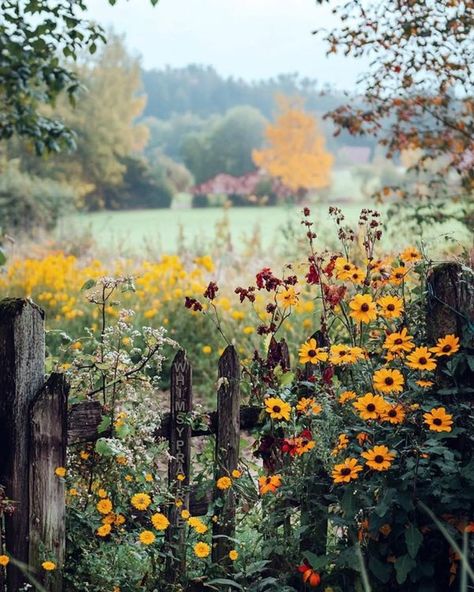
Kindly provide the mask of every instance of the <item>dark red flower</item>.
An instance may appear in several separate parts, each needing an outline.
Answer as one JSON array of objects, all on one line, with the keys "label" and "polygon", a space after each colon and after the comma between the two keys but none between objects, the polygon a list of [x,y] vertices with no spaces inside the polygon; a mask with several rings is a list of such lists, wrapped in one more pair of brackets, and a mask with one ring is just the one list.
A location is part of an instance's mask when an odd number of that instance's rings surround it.
[{"label": "dark red flower", "polygon": [[308,284],[314,284],[312,285],[319,284],[320,279],[319,274],[319,273],[314,263],[311,263],[309,267],[309,271],[306,275],[306,279]]},{"label": "dark red flower", "polygon": [[282,280],[281,280],[274,276],[270,268],[265,268],[256,274],[256,283],[259,290],[264,288],[268,291],[275,290],[278,286],[282,284]]},{"label": "dark red flower", "polygon": [[326,285],[326,283],[323,287],[325,301],[329,304],[332,309],[339,304],[344,297],[347,289],[345,286]]},{"label": "dark red flower", "polygon": [[255,292],[255,287],[251,286],[247,289],[241,287],[237,287],[234,292],[239,295],[240,300],[241,304],[246,298],[251,302],[255,302],[255,297],[254,290]]},{"label": "dark red flower", "polygon": [[322,375],[322,379],[325,384],[331,385],[334,374],[334,369],[332,366],[328,366],[323,372]]},{"label": "dark red flower", "polygon": [[202,311],[203,309],[202,305],[195,298],[191,298],[186,296],[185,299],[185,307],[192,310],[197,311]]},{"label": "dark red flower", "polygon": [[212,281],[211,281],[205,291],[203,295],[210,300],[212,300],[215,298],[216,294],[219,289],[216,283]]},{"label": "dark red flower", "polygon": [[336,257],[333,257],[323,270],[324,274],[328,277],[332,277],[333,276],[333,272],[335,265]]}]

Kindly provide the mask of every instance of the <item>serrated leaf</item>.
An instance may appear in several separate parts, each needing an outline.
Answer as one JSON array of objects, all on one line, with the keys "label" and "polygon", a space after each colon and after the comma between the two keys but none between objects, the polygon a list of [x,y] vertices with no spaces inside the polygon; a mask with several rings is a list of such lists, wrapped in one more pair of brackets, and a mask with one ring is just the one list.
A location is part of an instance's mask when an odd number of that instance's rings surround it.
[{"label": "serrated leaf", "polygon": [[411,557],[415,558],[422,543],[423,537],[421,533],[414,524],[410,524],[410,525],[405,531],[405,540],[408,552]]}]

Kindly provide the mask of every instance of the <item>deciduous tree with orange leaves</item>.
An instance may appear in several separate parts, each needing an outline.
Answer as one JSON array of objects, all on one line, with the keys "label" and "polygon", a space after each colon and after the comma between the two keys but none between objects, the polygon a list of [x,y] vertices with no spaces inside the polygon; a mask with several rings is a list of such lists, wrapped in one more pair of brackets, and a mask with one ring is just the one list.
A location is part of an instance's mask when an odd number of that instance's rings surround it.
[{"label": "deciduous tree with orange leaves", "polygon": [[325,150],[325,139],[319,129],[318,123],[315,117],[304,110],[302,100],[279,96],[277,102],[279,112],[274,123],[268,125],[265,131],[267,146],[261,150],[254,150],[252,155],[254,163],[272,176],[280,179],[283,183],[300,197],[304,196],[309,190],[324,188],[330,186],[330,175],[334,159],[333,155]]}]

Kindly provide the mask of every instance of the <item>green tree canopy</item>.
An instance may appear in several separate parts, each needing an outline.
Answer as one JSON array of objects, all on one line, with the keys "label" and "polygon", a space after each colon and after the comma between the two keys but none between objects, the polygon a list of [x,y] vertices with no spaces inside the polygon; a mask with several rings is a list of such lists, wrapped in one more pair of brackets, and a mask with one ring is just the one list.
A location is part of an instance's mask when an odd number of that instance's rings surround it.
[{"label": "green tree canopy", "polygon": [[[0,140],[8,139],[16,135],[30,139],[34,144],[37,154],[46,151],[57,152],[65,145],[70,147],[74,146],[74,134],[54,115],[46,116],[42,110],[42,105],[54,105],[58,97],[65,92],[73,103],[80,86],[77,71],[70,66],[85,51],[94,54],[99,43],[105,41],[104,30],[84,17],[88,3],[84,0],[0,0]],[[108,0],[109,4],[114,5],[118,0]],[[149,0],[154,6],[159,0]]]}]

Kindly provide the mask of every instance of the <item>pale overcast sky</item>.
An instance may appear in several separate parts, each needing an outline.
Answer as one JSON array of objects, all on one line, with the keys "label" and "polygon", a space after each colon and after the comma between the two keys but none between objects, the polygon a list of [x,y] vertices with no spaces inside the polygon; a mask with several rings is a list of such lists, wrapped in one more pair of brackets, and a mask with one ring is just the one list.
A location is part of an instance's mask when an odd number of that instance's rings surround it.
[{"label": "pale overcast sky", "polygon": [[91,0],[89,15],[104,26],[112,26],[117,32],[125,33],[129,48],[142,56],[142,63],[145,68],[161,68],[167,65],[184,66],[190,63],[211,64],[222,74],[251,79],[271,77],[280,73],[295,72],[317,79],[322,83],[328,82],[342,88],[352,88],[358,75],[363,69],[361,64],[340,56],[325,58],[325,45],[310,33],[317,27],[330,27],[334,19],[328,6],[320,6],[313,0],[162,0],[153,8],[148,0],[119,0],[115,7],[110,7],[105,0]]}]

